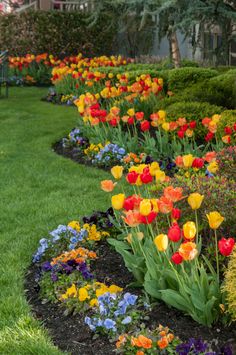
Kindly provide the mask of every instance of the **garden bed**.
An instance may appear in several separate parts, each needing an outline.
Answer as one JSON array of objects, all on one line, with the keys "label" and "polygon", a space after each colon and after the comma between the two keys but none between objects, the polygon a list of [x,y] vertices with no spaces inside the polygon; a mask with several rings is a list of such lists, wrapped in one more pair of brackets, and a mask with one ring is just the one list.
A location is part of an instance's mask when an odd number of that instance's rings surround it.
[{"label": "garden bed", "polygon": [[[73,355],[112,354],[115,348],[115,344],[110,343],[106,336],[95,337],[84,322],[84,314],[70,314],[66,315],[63,308],[56,304],[42,302],[39,296],[39,288],[35,280],[38,273],[38,268],[33,265],[29,269],[26,277],[25,286],[27,299],[31,306],[33,312],[38,320],[42,321],[52,338],[55,344],[63,351],[68,351]],[[190,339],[188,338],[202,339],[208,342],[214,343],[220,348],[226,344],[232,344],[236,351],[236,330],[234,326],[226,327],[218,324],[211,328],[208,328],[200,325],[174,308],[169,307],[161,302],[154,306],[149,315],[149,319],[147,322],[147,327],[154,328],[160,324],[167,326],[183,341]],[[91,266],[91,271],[95,273],[96,279],[102,282],[109,284],[115,283],[124,288],[125,291],[131,291],[140,295],[142,290],[129,287],[129,285],[133,280],[132,274],[125,267],[122,257],[117,253],[104,241],[99,243],[97,250],[99,257]],[[226,352],[221,354],[231,354]]]}]

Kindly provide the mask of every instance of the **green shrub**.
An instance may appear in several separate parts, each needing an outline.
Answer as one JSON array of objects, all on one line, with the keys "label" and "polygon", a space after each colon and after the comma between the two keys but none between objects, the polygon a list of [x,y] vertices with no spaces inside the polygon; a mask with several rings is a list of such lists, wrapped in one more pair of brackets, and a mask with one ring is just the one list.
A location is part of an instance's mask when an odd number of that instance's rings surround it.
[{"label": "green shrub", "polygon": [[217,105],[212,105],[206,102],[187,102],[183,101],[181,102],[177,102],[170,105],[166,107],[167,114],[169,118],[171,118],[175,119],[179,117],[184,117],[189,120],[198,120],[208,116],[212,116],[214,114],[220,114],[222,111],[222,107],[216,106]]},{"label": "green shrub", "polygon": [[206,101],[227,107],[228,108],[236,108],[236,70],[231,70],[225,74],[223,74],[209,80],[203,93],[205,97]]},{"label": "green shrub", "polygon": [[225,274],[225,283],[223,289],[223,290],[226,294],[226,299],[228,306],[228,310],[231,315],[232,320],[236,322],[236,245],[232,254],[231,254],[229,262],[228,267]]},{"label": "green shrub", "polygon": [[228,126],[232,127],[235,122],[236,124],[236,110],[225,110],[227,111],[223,111],[221,115],[221,119],[218,126],[220,128],[218,129],[222,129],[226,126]]},{"label": "green shrub", "polygon": [[174,69],[170,70],[168,74],[168,86],[169,90],[176,92],[177,91],[185,89],[186,87],[194,84],[198,82],[204,82],[209,79],[218,75],[218,73],[216,70],[201,68],[189,67],[185,67],[187,68]]},{"label": "green shrub", "polygon": [[182,59],[181,63],[181,67],[199,67],[199,63],[196,62],[192,60],[186,59]]}]

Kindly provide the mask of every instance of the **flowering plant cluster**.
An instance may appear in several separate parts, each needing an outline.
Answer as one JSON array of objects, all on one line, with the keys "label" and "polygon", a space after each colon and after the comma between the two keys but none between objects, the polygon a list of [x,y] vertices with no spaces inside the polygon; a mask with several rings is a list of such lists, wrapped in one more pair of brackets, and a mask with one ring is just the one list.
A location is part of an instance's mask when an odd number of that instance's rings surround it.
[{"label": "flowering plant cluster", "polygon": [[117,349],[117,353],[121,353],[127,355],[135,354],[138,355],[142,355],[149,354],[153,355],[165,353],[166,354],[173,354],[176,349],[178,344],[180,343],[179,339],[174,336],[170,331],[168,327],[164,327],[160,324],[159,327],[153,331],[143,331],[133,335],[125,334],[121,334],[116,344]]},{"label": "flowering plant cluster", "polygon": [[94,312],[92,317],[87,316],[85,319],[85,322],[89,327],[92,331],[103,333],[107,333],[113,335],[115,332],[119,334],[125,329],[127,325],[131,325],[138,321],[140,317],[140,315],[136,309],[133,309],[137,301],[138,297],[129,293],[121,294],[113,294],[108,292],[98,297],[98,306]]},{"label": "flowering plant cluster", "polygon": [[36,252],[33,257],[33,262],[36,263],[46,259],[52,255],[59,254],[67,250],[74,250],[81,242],[83,246],[92,244],[97,241],[104,237],[109,235],[109,233],[101,230],[98,230],[95,224],[91,224],[86,223],[81,227],[79,221],[72,221],[67,225],[60,225],[54,230],[49,233],[49,238],[44,238],[40,239],[39,244],[40,244]]},{"label": "flowering plant cluster", "polygon": [[[79,54],[76,56],[64,57],[62,60],[52,54],[44,53],[38,55],[28,54],[23,57],[9,57],[9,66],[13,76],[14,75],[21,78],[25,81],[31,84],[40,83],[50,83],[50,79],[54,83],[69,75],[73,77],[74,79],[79,78],[83,79],[87,77],[88,80],[99,78],[101,75],[94,75],[91,71],[92,68],[96,68],[101,66],[106,67],[115,67],[127,64],[127,61],[120,56],[116,57],[114,56],[108,57],[104,56],[93,58],[86,58]],[[70,94],[69,92],[65,92],[65,94]]]},{"label": "flowering plant cluster", "polygon": [[[123,241],[111,239],[109,241],[123,257],[130,270],[132,270],[135,276],[149,294],[191,315],[194,320],[209,326],[219,318],[223,301],[222,294],[220,288],[221,283],[220,278],[219,253],[226,257],[230,255],[236,242],[233,237],[226,238],[222,235],[220,241],[217,236],[217,231],[225,219],[219,212],[210,210],[205,216],[208,221],[209,229],[214,232],[215,258],[213,266],[204,255],[202,248],[202,237],[200,231],[201,225],[198,218],[198,212],[205,197],[197,192],[184,196],[182,187],[173,187],[170,183],[170,178],[166,177],[164,172],[160,170],[158,163],[154,162],[147,167],[143,164],[130,168],[125,180],[134,188],[134,194],[126,196],[124,192],[112,196],[111,201],[113,207],[116,211],[117,220],[123,230]],[[169,182],[169,185],[164,188],[160,197],[152,196],[146,186],[154,182]],[[194,213],[193,217],[188,216],[181,224],[183,212],[178,206],[186,201]],[[123,174],[123,166],[114,166],[111,171],[114,178],[120,180]],[[114,187],[110,189],[105,189],[102,183],[101,188],[106,191],[112,191]]]},{"label": "flowering plant cluster", "polygon": [[[51,246],[49,238],[47,246],[52,248],[50,257],[44,253],[40,255],[41,250],[36,252],[37,258],[33,258],[37,265],[40,265],[40,279],[39,283],[41,290],[41,296],[46,300],[54,302],[60,302],[65,308],[65,313],[78,312],[85,317],[84,321],[91,331],[98,333],[106,334],[114,340],[124,332],[128,333],[137,328],[143,315],[145,307],[148,310],[150,306],[145,303],[135,295],[129,292],[123,292],[122,288],[114,284],[109,285],[96,281],[93,274],[90,269],[90,262],[97,259],[97,255],[95,251],[87,249],[83,246],[84,240],[80,238],[74,241],[75,232],[72,237],[69,233],[72,229],[77,232],[86,230],[88,233],[87,238],[97,241],[101,239],[96,234],[101,233],[109,234],[106,232],[98,232],[94,223],[101,216],[103,224],[105,217],[112,215],[110,209],[106,212],[96,212],[91,216],[82,218],[86,222],[81,229],[80,222],[74,221],[70,222],[67,226],[60,226],[55,230],[51,234],[53,241]],[[69,243],[69,251],[64,239],[70,238],[70,242],[74,243],[74,248]],[[62,250],[63,247],[63,252],[58,255],[58,250]],[[39,247],[42,248],[42,240]],[[172,341],[169,336],[168,337],[169,341]]]}]

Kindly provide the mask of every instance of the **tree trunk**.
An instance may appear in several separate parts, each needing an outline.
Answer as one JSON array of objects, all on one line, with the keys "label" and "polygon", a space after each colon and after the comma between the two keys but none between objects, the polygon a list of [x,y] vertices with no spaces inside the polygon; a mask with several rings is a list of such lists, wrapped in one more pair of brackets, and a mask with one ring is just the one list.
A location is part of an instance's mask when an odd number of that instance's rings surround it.
[{"label": "tree trunk", "polygon": [[169,36],[169,40],[171,51],[171,55],[175,68],[179,68],[181,63],[181,59],[179,45],[177,35],[175,31],[171,31]]}]

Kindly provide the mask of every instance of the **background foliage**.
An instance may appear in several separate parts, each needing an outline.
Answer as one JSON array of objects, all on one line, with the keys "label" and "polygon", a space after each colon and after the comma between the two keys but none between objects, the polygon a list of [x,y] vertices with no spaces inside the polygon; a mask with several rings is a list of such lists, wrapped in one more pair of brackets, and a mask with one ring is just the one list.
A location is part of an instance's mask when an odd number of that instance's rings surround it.
[{"label": "background foliage", "polygon": [[38,54],[45,52],[52,54],[61,56],[66,55],[76,54],[80,52],[90,56],[111,53],[116,32],[115,26],[111,26],[109,19],[105,14],[100,16],[98,21],[88,28],[87,23],[88,15],[79,12],[35,11],[30,11],[19,14],[14,14],[0,15],[0,47],[2,51],[8,48],[10,55],[24,55],[28,53]]}]

